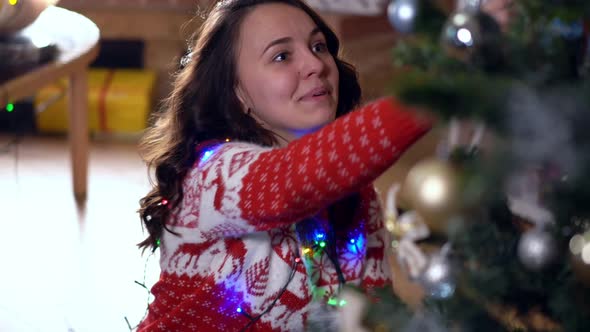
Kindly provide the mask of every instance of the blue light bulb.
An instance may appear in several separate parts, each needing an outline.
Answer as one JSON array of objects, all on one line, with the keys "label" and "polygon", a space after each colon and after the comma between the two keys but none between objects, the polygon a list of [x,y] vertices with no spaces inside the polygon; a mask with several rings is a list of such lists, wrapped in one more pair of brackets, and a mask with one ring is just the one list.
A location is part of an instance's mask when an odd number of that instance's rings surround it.
[{"label": "blue light bulb", "polygon": [[203,162],[209,159],[213,153],[213,151],[212,150],[208,150],[204,152],[202,157],[201,160]]}]

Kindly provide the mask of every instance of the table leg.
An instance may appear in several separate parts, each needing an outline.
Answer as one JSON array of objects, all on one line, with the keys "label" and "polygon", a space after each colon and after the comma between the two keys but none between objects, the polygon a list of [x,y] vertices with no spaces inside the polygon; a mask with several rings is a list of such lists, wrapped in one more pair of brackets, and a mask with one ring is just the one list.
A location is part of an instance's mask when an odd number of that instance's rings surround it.
[{"label": "table leg", "polygon": [[71,150],[73,182],[74,195],[78,200],[82,200],[86,199],[87,187],[88,161],[88,144],[89,140],[88,119],[88,94],[87,71],[88,70],[84,69],[71,74],[69,78],[69,103],[68,107],[69,115],[69,140]]}]

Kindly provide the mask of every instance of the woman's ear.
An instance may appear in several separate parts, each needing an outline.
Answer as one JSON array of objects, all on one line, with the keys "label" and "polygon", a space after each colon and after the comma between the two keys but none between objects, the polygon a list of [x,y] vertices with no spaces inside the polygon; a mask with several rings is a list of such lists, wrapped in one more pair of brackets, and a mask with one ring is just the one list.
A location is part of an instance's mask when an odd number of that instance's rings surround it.
[{"label": "woman's ear", "polygon": [[243,88],[242,87],[240,83],[238,83],[235,88],[235,94],[240,102],[241,103],[243,112],[249,114],[249,113],[251,109],[249,101],[249,98],[247,98],[247,94]]},{"label": "woman's ear", "polygon": [[263,123],[253,111],[254,108],[251,99],[248,94],[245,90],[240,83],[238,83],[235,88],[235,93],[242,106],[242,110],[246,115],[250,116],[255,119],[258,123],[259,125],[263,126]]}]

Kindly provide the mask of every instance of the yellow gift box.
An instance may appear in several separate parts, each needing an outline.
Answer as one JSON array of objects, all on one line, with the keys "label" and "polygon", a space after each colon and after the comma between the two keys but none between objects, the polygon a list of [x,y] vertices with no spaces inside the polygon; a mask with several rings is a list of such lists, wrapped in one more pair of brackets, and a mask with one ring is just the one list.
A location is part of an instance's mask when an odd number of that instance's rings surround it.
[{"label": "yellow gift box", "polygon": [[[104,69],[91,69],[88,74],[88,120],[89,130],[94,133],[136,133],[142,131],[147,125],[148,117],[153,105],[153,97],[156,77],[155,72],[147,70],[118,69],[114,70]],[[68,125],[67,102],[65,95],[67,90],[67,80],[63,80],[57,83],[47,86],[40,90],[35,97],[35,105],[37,109],[37,127],[40,132],[47,133],[63,133],[67,131]]]}]

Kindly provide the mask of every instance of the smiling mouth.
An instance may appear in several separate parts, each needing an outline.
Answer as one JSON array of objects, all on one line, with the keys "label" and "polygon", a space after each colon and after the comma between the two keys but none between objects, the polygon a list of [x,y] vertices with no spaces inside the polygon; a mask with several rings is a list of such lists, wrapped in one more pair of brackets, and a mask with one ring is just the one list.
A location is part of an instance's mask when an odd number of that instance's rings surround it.
[{"label": "smiling mouth", "polygon": [[300,99],[303,100],[313,100],[313,99],[330,95],[330,91],[329,90],[325,88],[320,88],[322,89],[317,89],[307,94]]}]

